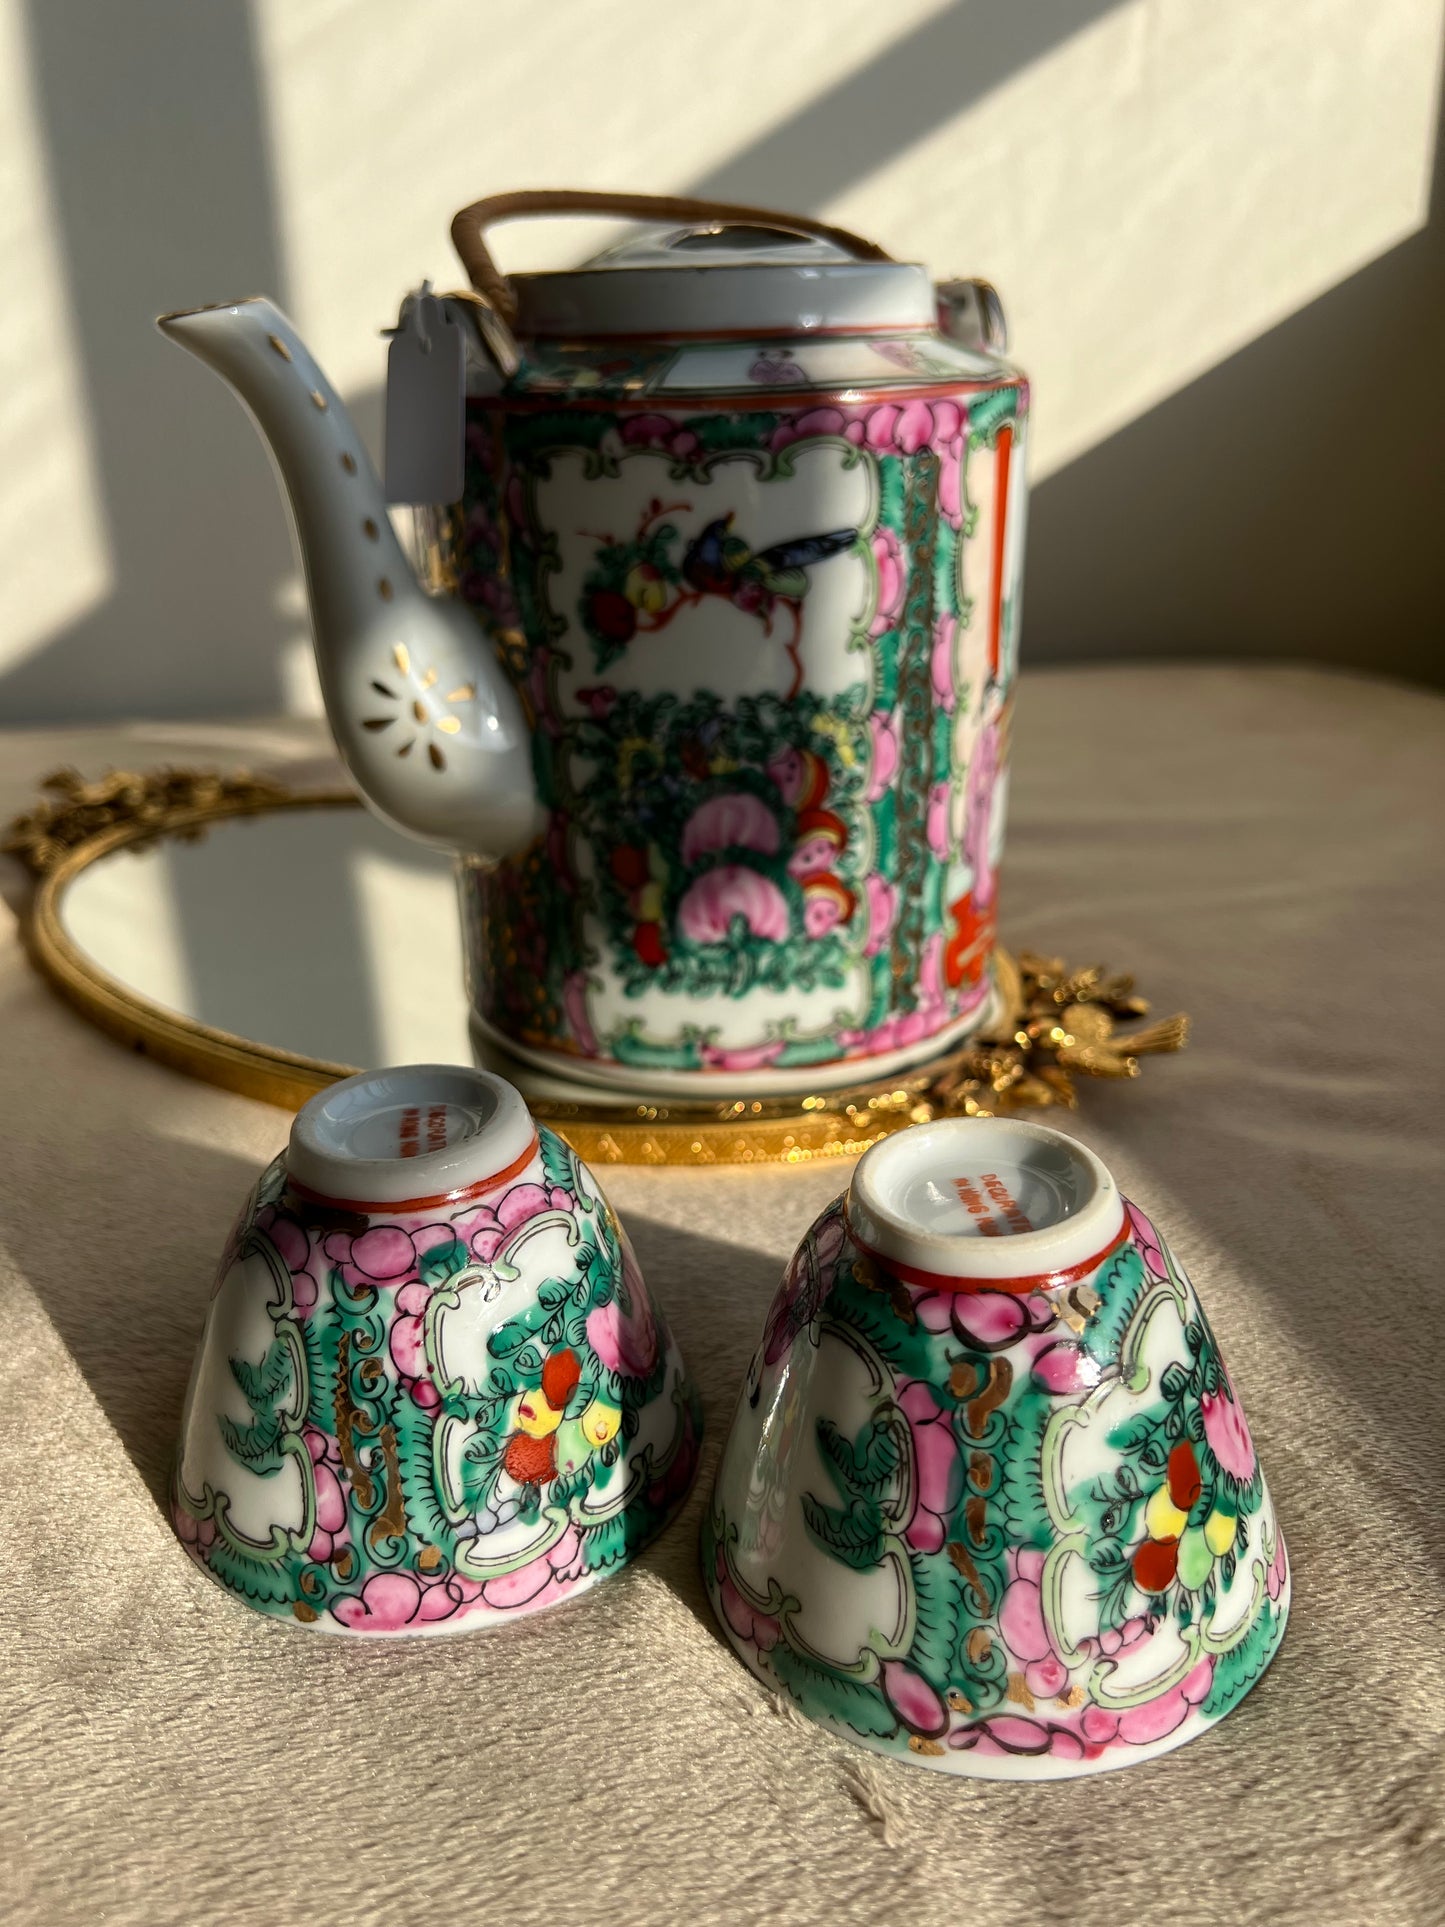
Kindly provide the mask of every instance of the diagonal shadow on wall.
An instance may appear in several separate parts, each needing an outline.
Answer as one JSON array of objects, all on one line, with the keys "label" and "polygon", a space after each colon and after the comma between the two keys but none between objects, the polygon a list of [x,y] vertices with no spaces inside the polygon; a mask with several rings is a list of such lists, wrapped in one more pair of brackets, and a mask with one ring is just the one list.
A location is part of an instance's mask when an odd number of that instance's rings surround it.
[{"label": "diagonal shadow on wall", "polygon": [[870,62],[808,102],[800,110],[691,183],[685,192],[821,214],[830,201],[953,118],[998,86],[1119,5],[1121,0],[1033,0],[1025,7],[1012,0],[959,0],[892,44]]},{"label": "diagonal shadow on wall", "polygon": [[[235,402],[206,371],[177,355],[152,326],[158,309],[265,290],[285,296],[261,84],[248,0],[148,0],[144,7],[96,7],[87,0],[29,0],[28,33],[32,74],[97,466],[115,579],[111,596],[0,681],[0,714],[71,720],[80,694],[88,714],[133,713],[139,704],[154,717],[275,711],[282,706],[277,664],[278,596],[293,567],[275,482],[258,441],[238,426]],[[235,960],[195,870],[175,876],[175,916],[200,1010],[230,978]],[[348,874],[328,871],[312,879],[311,915],[326,919],[363,958],[361,920]]]},{"label": "diagonal shadow on wall", "polygon": [[1040,484],[1032,503],[1023,634],[1028,662],[1160,657],[1296,658],[1445,683],[1441,609],[1445,606],[1445,466],[1438,447],[1445,414],[1445,364],[1439,320],[1445,305],[1445,140],[1436,134],[1430,225]]},{"label": "diagonal shadow on wall", "polygon": [[236,434],[235,404],[203,370],[189,368],[153,329],[157,310],[261,291],[285,293],[263,103],[247,1],[148,0],[144,7],[96,7],[87,0],[27,0],[26,24],[32,81],[97,477],[113,572],[112,594],[0,680],[0,712],[37,721],[72,719],[80,694],[89,713],[129,713],[139,686],[152,715],[193,715],[279,708],[281,691],[273,659],[279,587],[291,572],[286,532],[263,453]]}]

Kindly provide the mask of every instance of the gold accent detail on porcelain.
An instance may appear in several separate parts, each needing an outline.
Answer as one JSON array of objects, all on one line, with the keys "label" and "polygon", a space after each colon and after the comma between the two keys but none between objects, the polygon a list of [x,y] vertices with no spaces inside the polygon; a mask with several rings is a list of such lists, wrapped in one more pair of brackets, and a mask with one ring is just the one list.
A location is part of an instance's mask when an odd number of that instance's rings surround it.
[{"label": "gold accent detail on porcelain", "polygon": [[366,1540],[374,1551],[378,1541],[388,1538],[403,1540],[407,1537],[408,1526],[402,1490],[397,1436],[393,1425],[387,1421],[380,1431],[380,1447],[385,1477],[384,1505],[366,1528]]},{"label": "gold accent detail on porcelain", "polygon": [[[405,644],[398,642],[393,646],[393,659],[399,671],[408,678],[417,694],[404,696],[376,677],[371,680],[370,687],[374,693],[399,706],[396,715],[361,717],[361,728],[373,733],[387,730],[409,710],[410,720],[423,728],[433,726],[444,736],[458,736],[462,727],[461,719],[452,715],[438,713],[433,705],[436,699],[426,697],[440,679],[436,666],[430,666],[420,676],[416,675],[411,655]],[[467,684],[440,699],[450,705],[474,699],[475,685]],[[446,768],[445,756],[438,744],[428,743],[428,756],[432,767],[440,771]],[[395,749],[397,757],[408,755],[418,739],[414,733]]]},{"label": "gold accent detail on porcelain", "polygon": [[284,360],[288,362],[292,361],[291,351],[282,338],[273,333],[268,335],[268,342],[273,351]]},{"label": "gold accent detail on porcelain", "polygon": [[320,390],[314,389],[310,391],[309,397],[314,407],[320,412],[325,412],[329,406],[324,394]]},{"label": "gold accent detail on porcelain", "polygon": [[343,451],[340,457],[342,467],[348,474],[355,475],[357,471],[357,464],[353,455],[348,451]]}]

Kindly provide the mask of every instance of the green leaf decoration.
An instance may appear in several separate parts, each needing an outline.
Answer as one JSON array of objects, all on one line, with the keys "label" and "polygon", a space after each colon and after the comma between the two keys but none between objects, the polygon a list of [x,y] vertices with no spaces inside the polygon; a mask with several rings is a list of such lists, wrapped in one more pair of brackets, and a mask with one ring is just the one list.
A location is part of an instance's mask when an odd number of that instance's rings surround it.
[{"label": "green leaf decoration", "polygon": [[916,1610],[914,1642],[910,1651],[910,1662],[942,1693],[954,1679],[960,1631],[955,1576],[943,1560],[931,1555],[909,1554]]},{"label": "green leaf decoration", "polygon": [[812,1716],[830,1718],[867,1737],[886,1738],[898,1732],[898,1722],[878,1687],[850,1679],[804,1657],[782,1641],[766,1655],[767,1667],[783,1688]]},{"label": "green leaf decoration", "polygon": [[1007,1539],[1020,1545],[1044,1549],[1051,1543],[1053,1533],[1045,1498],[1042,1474],[1042,1442],[1051,1402],[1048,1395],[1029,1386],[1014,1404],[999,1453],[1002,1469],[1001,1501]]},{"label": "green leaf decoration", "polygon": [[1017,387],[998,387],[971,399],[968,414],[970,440],[973,445],[994,446],[999,428],[1015,419],[1018,413],[1019,396]]},{"label": "green leaf decoration", "polygon": [[249,1423],[239,1424],[224,1414],[218,1415],[218,1425],[228,1452],[257,1476],[270,1477],[280,1469],[285,1457],[282,1447],[285,1420],[277,1407],[295,1390],[295,1367],[289,1345],[276,1333],[259,1364],[240,1358],[229,1359],[230,1370],[255,1415]]},{"label": "green leaf decoration", "polygon": [[208,1568],[231,1589],[262,1605],[288,1607],[297,1597],[296,1575],[292,1564],[259,1560],[233,1547],[222,1537],[218,1537],[207,1554]]},{"label": "green leaf decoration", "polygon": [[545,1182],[549,1188],[560,1188],[570,1193],[576,1193],[576,1180],[570,1152],[562,1139],[553,1132],[544,1128],[539,1131],[541,1157]]},{"label": "green leaf decoration", "polygon": [[653,1508],[641,1503],[634,1503],[621,1512],[582,1533],[583,1560],[588,1571],[604,1570],[628,1558],[633,1550],[648,1538],[657,1522],[657,1515]]},{"label": "green leaf decoration", "polygon": [[328,1430],[335,1424],[330,1389],[336,1362],[335,1324],[317,1308],[317,1312],[298,1324],[307,1368],[308,1402],[304,1421],[317,1429]]},{"label": "green leaf decoration", "polygon": [[896,1314],[888,1292],[871,1290],[858,1282],[851,1271],[841,1272],[832,1296],[839,1304],[839,1324],[863,1337],[897,1371],[907,1377],[929,1378],[932,1367],[932,1335],[915,1325],[910,1326]]},{"label": "green leaf decoration", "polygon": [[408,1409],[400,1410],[395,1421],[400,1481],[407,1518],[412,1531],[427,1542],[438,1546],[451,1558],[455,1549],[453,1531],[436,1486],[434,1459],[435,1416],[408,1403]]},{"label": "green leaf decoration", "polygon": [[1276,1605],[1266,1598],[1258,1617],[1238,1645],[1215,1658],[1211,1688],[1203,1703],[1202,1710],[1208,1716],[1223,1714],[1241,1697],[1266,1668],[1282,1636],[1283,1626]]},{"label": "green leaf decoration", "polygon": [[881,1509],[874,1500],[853,1499],[844,1510],[826,1506],[811,1495],[804,1495],[801,1502],[805,1524],[811,1538],[833,1557],[854,1570],[867,1571],[876,1566],[883,1557],[884,1535]]},{"label": "green leaf decoration", "polygon": [[240,1425],[225,1415],[218,1415],[218,1425],[227,1448],[236,1459],[258,1476],[269,1477],[278,1472],[286,1457],[281,1448],[282,1424],[278,1414],[261,1415],[248,1425]]},{"label": "green leaf decoration", "polygon": [[1117,1354],[1129,1324],[1150,1287],[1150,1282],[1137,1248],[1126,1244],[1091,1280],[1093,1289],[1100,1294],[1102,1302],[1090,1322],[1087,1333],[1089,1348],[1098,1359],[1109,1360]]},{"label": "green leaf decoration", "polygon": [[526,1319],[522,1317],[510,1320],[492,1333],[488,1341],[488,1349],[492,1356],[499,1360],[510,1360],[526,1346],[532,1334]]},{"label": "green leaf decoration", "polygon": [[576,1497],[586,1492],[593,1483],[592,1466],[590,1462],[569,1473],[558,1477],[553,1481],[548,1494],[548,1504],[565,1508]]},{"label": "green leaf decoration", "polygon": [[448,1243],[433,1246],[424,1253],[417,1268],[423,1282],[433,1286],[456,1274],[472,1261],[466,1245],[458,1239]]},{"label": "green leaf decoration", "polygon": [[832,1421],[825,1417],[820,1418],[817,1426],[820,1449],[832,1472],[841,1494],[847,1499],[879,1494],[893,1482],[903,1461],[904,1448],[898,1418],[890,1412],[876,1415],[852,1443],[847,1440]]},{"label": "green leaf decoration", "polygon": [[378,1288],[368,1284],[349,1285],[340,1267],[334,1267],[329,1274],[334,1306],[342,1325],[349,1329],[370,1327],[379,1298]]},{"label": "green leaf decoration", "polygon": [[1162,1431],[1165,1415],[1164,1408],[1156,1406],[1135,1415],[1128,1421],[1112,1429],[1107,1435],[1107,1443],[1113,1450],[1130,1455],[1139,1454]]},{"label": "green leaf decoration", "polygon": [[278,1339],[274,1339],[259,1365],[251,1363],[243,1358],[229,1359],[230,1370],[252,1406],[270,1407],[290,1386],[293,1376],[293,1363],[288,1347]]}]

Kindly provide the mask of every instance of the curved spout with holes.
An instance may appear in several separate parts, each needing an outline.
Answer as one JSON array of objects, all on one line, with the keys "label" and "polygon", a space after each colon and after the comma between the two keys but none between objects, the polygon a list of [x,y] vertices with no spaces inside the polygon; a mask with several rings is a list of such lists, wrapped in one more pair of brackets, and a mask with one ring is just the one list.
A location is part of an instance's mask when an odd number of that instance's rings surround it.
[{"label": "curved spout with holes", "polygon": [[462,604],[423,593],[393,533],[377,476],[340,399],[284,315],[268,300],[260,297],[160,317],[159,329],[217,371],[246,405],[280,473],[305,571],[320,677],[329,721],[341,755],[371,809],[403,832],[435,845],[498,858],[523,848],[543,822],[532,773],[529,735],[520,703],[476,619]]}]

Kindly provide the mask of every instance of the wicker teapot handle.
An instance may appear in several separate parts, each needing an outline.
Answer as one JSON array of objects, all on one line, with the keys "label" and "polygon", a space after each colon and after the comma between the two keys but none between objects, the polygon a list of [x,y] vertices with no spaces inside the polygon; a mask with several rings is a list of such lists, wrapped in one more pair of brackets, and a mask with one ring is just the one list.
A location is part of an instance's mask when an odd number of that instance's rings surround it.
[{"label": "wicker teapot handle", "polygon": [[490,195],[463,208],[452,221],[451,238],[475,291],[509,323],[517,318],[517,298],[509,281],[497,266],[485,240],[488,229],[505,220],[546,215],[582,215],[758,226],[829,241],[865,261],[891,260],[885,249],[845,229],[803,216],[777,213],[746,205],[691,197],[560,190],[533,190]]}]

